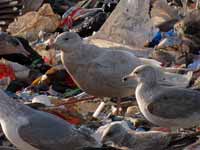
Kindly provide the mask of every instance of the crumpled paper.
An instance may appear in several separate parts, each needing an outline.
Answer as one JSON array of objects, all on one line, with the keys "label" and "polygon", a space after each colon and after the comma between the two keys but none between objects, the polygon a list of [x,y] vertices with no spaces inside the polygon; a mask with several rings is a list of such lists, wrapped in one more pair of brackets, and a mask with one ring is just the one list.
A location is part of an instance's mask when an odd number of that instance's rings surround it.
[{"label": "crumpled paper", "polygon": [[48,32],[52,32],[56,30],[60,23],[60,17],[54,13],[50,5],[49,4],[45,4],[36,12],[37,11],[32,11],[27,13],[24,15],[17,18],[16,21],[12,22],[9,26],[7,30],[9,32],[13,35],[16,36],[20,36],[30,41],[33,41],[38,39],[38,33],[41,31]]}]

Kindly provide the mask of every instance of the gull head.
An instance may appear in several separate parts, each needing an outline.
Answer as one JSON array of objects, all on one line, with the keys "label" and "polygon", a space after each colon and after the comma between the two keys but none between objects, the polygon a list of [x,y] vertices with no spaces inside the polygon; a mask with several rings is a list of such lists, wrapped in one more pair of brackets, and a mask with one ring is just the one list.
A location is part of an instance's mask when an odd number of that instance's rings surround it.
[{"label": "gull head", "polygon": [[130,74],[124,77],[123,76],[123,80],[122,78],[123,82],[126,82],[130,80],[134,80],[136,79],[139,83],[142,82],[148,83],[149,82],[156,82],[156,77],[158,73],[155,68],[149,65],[142,65],[137,67],[130,73]]},{"label": "gull head", "polygon": [[59,49],[60,49],[64,52],[69,48],[74,46],[76,44],[81,41],[81,37],[76,33],[72,32],[65,32],[60,34],[56,37],[56,38],[54,42],[54,46]]}]

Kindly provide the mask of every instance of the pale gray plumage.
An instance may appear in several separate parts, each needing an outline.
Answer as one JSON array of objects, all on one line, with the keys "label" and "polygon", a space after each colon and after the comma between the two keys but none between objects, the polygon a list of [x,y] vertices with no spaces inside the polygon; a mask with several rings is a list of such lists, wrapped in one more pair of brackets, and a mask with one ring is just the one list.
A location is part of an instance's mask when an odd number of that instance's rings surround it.
[{"label": "pale gray plumage", "polygon": [[125,51],[108,50],[108,49],[99,48],[93,45],[84,44],[80,37],[75,33],[64,33],[57,37],[55,42],[56,46],[62,49],[62,61],[66,68],[66,69],[71,75],[74,80],[79,86],[82,89],[89,94],[102,97],[123,97],[132,95],[137,83],[135,80],[130,83],[125,83],[121,82],[121,78],[126,74],[131,72],[137,66],[142,65],[138,58],[133,55],[132,53]]},{"label": "pale gray plumage", "polygon": [[[97,47],[97,46],[84,43],[79,36],[75,33],[70,32],[66,32],[61,34],[57,37],[55,41],[55,45],[62,50],[62,61],[66,68],[68,72],[80,88],[89,94],[96,96],[103,97],[124,97],[133,95],[135,89],[137,85],[136,79],[129,82],[122,82],[121,79],[124,76],[130,73],[133,69],[142,64],[152,62],[152,61],[145,60],[137,58],[134,54],[128,51],[122,50],[116,50]],[[170,84],[178,83],[173,80]],[[162,80],[164,75],[159,78]],[[183,83],[186,84],[181,81],[181,85]]]},{"label": "pale gray plumage", "polygon": [[7,96],[1,89],[0,91],[0,122],[2,126],[3,131],[8,139],[18,148],[21,150],[78,150],[85,147],[100,147],[100,145],[90,136],[86,134],[81,132],[65,121],[53,115],[43,112],[38,111],[30,108],[22,104],[17,103],[12,99]]},{"label": "pale gray plumage", "polygon": [[163,89],[162,93],[159,93],[159,94],[152,97],[152,99],[155,101],[150,104],[149,104],[147,108],[151,114],[164,118],[171,119],[186,118],[190,116],[195,112],[200,113],[200,108],[199,110],[200,102],[200,92],[194,91],[189,91],[185,89],[178,89],[174,90],[170,88],[168,89]]},{"label": "pale gray plumage", "polygon": [[137,132],[133,130],[128,127],[127,123],[118,122],[114,122],[101,127],[100,127],[95,134],[100,137],[100,140],[104,143],[108,143],[117,147],[122,147],[129,150],[164,150],[169,144],[177,135],[168,133],[151,131],[147,132]]},{"label": "pale gray plumage", "polygon": [[171,87],[160,85],[157,81],[157,74],[154,68],[147,65],[143,65],[136,68],[130,75],[126,76],[125,80],[131,80],[131,78],[138,78],[138,85],[136,89],[136,97],[139,107],[141,111],[148,120],[153,123],[161,126],[172,127],[190,127],[196,125],[200,123],[200,92],[189,89]]}]

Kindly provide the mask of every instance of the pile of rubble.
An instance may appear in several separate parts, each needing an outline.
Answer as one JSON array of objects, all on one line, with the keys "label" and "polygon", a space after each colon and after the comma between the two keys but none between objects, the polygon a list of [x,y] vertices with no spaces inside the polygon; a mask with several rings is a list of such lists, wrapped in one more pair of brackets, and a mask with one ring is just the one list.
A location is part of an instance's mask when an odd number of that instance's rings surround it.
[{"label": "pile of rubble", "polygon": [[[17,149],[22,150],[28,150],[29,146],[43,150],[60,150],[65,149],[74,150],[78,149],[83,150],[181,150],[198,150],[200,145],[199,138],[200,133],[198,125],[187,129],[180,129],[176,131],[167,124],[163,127],[153,124],[142,112],[137,103],[138,99],[134,92],[137,85],[136,81],[127,82],[123,81],[127,75],[140,65],[152,65],[158,73],[159,82],[168,87],[186,89],[199,92],[200,86],[200,12],[198,0],[190,0],[186,1],[180,0],[133,0],[129,1],[117,0],[1,0],[0,5],[0,54],[1,58],[0,63],[0,109],[5,107],[0,114],[0,124],[4,111],[13,112],[6,118],[19,122],[17,115],[23,111],[25,118],[30,118],[28,125],[15,123],[10,127],[20,129],[16,132],[20,138],[9,137],[10,132],[3,124],[0,139],[0,149],[5,150]],[[44,114],[52,114],[67,124],[63,128],[55,119],[46,119]],[[64,144],[60,140],[62,132],[69,132],[69,142]],[[35,115],[28,116],[31,111],[34,115],[36,110],[38,117],[35,121]],[[8,108],[4,103],[12,104],[14,108]],[[19,144],[22,138],[26,144]],[[47,125],[55,122],[55,127]],[[21,111],[17,110],[19,103]],[[43,132],[43,127],[48,130]],[[33,138],[38,137],[38,141]],[[62,147],[68,145],[70,147]]]}]

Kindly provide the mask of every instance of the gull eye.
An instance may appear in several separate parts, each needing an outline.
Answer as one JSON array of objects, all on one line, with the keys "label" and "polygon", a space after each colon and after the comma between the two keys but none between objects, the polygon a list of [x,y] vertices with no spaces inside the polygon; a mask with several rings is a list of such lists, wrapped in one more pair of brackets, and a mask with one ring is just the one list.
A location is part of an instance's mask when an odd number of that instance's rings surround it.
[{"label": "gull eye", "polygon": [[66,41],[70,39],[69,38],[65,38]]}]

